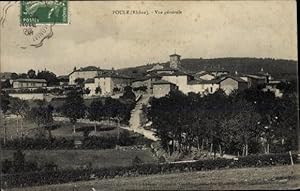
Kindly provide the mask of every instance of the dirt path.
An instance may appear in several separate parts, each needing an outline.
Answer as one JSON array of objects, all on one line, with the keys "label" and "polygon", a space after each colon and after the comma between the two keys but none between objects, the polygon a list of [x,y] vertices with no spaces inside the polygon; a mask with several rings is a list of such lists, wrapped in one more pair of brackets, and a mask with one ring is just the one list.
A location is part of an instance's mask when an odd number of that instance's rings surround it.
[{"label": "dirt path", "polygon": [[158,139],[154,134],[154,132],[149,130],[144,129],[141,124],[141,120],[142,110],[143,104],[147,105],[149,101],[150,97],[149,95],[143,95],[139,101],[136,104],[135,108],[132,110],[131,115],[130,122],[129,120],[130,125],[128,130],[131,130],[138,133],[143,135],[147,138],[154,141],[157,141]]}]

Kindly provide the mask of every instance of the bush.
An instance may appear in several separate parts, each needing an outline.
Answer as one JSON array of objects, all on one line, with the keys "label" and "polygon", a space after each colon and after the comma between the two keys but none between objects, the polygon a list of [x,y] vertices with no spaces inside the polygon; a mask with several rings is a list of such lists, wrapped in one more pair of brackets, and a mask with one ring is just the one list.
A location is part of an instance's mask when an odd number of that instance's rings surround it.
[{"label": "bush", "polygon": [[[19,149],[26,150],[39,150],[44,149],[48,150],[57,149],[74,149],[75,147],[73,139],[57,138],[52,138],[51,140],[44,138],[26,138],[22,139],[7,140],[4,145],[3,139],[1,144],[4,149],[10,149],[15,150]],[[127,131],[120,133],[119,139],[117,136],[96,137],[98,136],[86,136],[82,142],[81,149],[111,149],[116,147],[116,145],[125,146],[130,146],[136,143],[135,137],[132,137]]]}]

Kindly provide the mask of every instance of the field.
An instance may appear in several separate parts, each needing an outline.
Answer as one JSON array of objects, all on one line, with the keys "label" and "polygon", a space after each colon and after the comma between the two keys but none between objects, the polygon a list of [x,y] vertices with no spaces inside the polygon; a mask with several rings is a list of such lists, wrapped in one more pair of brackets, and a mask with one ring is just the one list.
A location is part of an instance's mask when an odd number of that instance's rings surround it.
[{"label": "field", "polygon": [[[91,164],[93,168],[97,168],[117,166],[127,166],[132,165],[133,160],[137,155],[144,163],[155,162],[155,159],[152,155],[151,151],[148,149],[143,150],[139,149],[135,149],[131,147],[125,147],[127,148],[116,149],[94,150],[39,150],[41,151],[34,150],[28,150],[24,151],[25,155],[25,160],[31,161],[35,161],[39,164],[44,164],[51,161],[58,165],[59,168],[64,169],[75,168],[79,168]],[[2,150],[2,154],[1,159],[12,159],[14,151]]]},{"label": "field", "polygon": [[[30,121],[26,120],[23,120],[22,124],[23,128],[21,128],[21,119],[17,120],[18,119],[6,119],[6,135],[8,139],[14,139],[20,137],[21,137],[21,132],[23,132],[24,136],[29,137],[35,137],[37,133],[38,126],[34,123]],[[75,133],[73,133],[73,126],[70,122],[60,121],[59,122],[55,122],[55,124],[59,125],[59,128],[52,130],[51,134],[55,137],[83,137],[83,131],[78,131]],[[125,130],[116,128],[116,124],[112,123],[109,123],[104,121],[102,125],[97,125],[97,132],[91,131],[90,135],[99,136],[108,136],[117,135],[118,131],[121,133],[121,132]],[[92,124],[80,123],[76,123],[76,129],[84,127],[90,127],[94,125]],[[0,128],[0,138],[3,138],[5,134],[4,132],[4,128]],[[111,130],[104,131],[100,131],[101,129],[111,127]],[[45,136],[48,136],[48,132],[45,132]]]},{"label": "field", "polygon": [[119,178],[103,180],[98,180],[83,182],[70,183],[66,184],[45,186],[19,189],[12,189],[12,191],[45,191],[43,190],[52,191],[68,191],[72,190],[76,191],[111,190],[160,190],[164,189],[173,190],[235,190],[261,189],[265,190],[276,189],[293,189],[300,188],[300,165],[299,164],[292,166],[282,166],[259,168],[252,168],[232,169],[208,171],[185,173],[146,176],[123,178]]}]

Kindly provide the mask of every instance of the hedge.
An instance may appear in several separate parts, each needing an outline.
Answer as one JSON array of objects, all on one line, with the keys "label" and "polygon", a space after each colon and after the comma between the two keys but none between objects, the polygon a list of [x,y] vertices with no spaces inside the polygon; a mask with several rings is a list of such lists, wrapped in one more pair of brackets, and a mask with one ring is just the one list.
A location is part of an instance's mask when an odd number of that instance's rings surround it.
[{"label": "hedge", "polygon": [[[182,172],[187,172],[231,168],[254,167],[258,167],[290,164],[290,158],[289,154],[284,153],[282,154],[256,155],[238,158],[238,160],[230,159],[226,159],[200,160],[195,162],[181,163],[172,163],[150,164],[139,164],[128,167],[116,167],[96,169],[84,169],[62,170],[43,172],[37,172],[17,174],[7,174],[2,175],[2,179],[4,188],[18,187],[37,186],[48,184],[57,184],[70,182],[91,180],[95,178],[99,179],[112,178],[123,176],[132,176],[156,174]],[[296,161],[297,155],[293,154],[294,161]]]},{"label": "hedge", "polygon": [[[5,144],[1,140],[2,149],[11,149],[15,150],[19,149],[24,150],[47,150],[68,149],[72,149],[76,148],[74,144],[74,139],[56,138],[52,138],[51,140],[44,138],[25,138],[22,139],[7,140]],[[124,132],[120,133],[119,140],[117,136],[100,137],[94,136],[90,136],[82,140],[82,144],[80,146],[81,149],[111,149],[116,147],[116,145],[125,146],[130,146],[135,144],[137,138],[130,136],[128,133]]]}]

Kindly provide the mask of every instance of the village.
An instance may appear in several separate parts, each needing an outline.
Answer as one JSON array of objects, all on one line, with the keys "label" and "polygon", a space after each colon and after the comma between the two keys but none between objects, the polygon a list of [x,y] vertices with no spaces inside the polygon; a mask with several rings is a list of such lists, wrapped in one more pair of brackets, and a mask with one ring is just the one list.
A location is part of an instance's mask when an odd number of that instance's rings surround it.
[{"label": "village", "polygon": [[178,90],[186,94],[191,92],[202,95],[211,94],[221,88],[227,95],[236,90],[243,90],[249,88],[256,88],[260,86],[263,91],[273,91],[277,97],[283,96],[277,86],[281,81],[274,79],[269,72],[265,72],[262,67],[256,74],[229,73],[231,72],[223,70],[209,71],[202,71],[195,73],[186,72],[181,66],[180,60],[181,56],[173,53],[170,57],[169,66],[165,67],[158,64],[149,69],[144,77],[135,78],[134,76],[128,76],[120,74],[113,69],[102,69],[96,66],[91,66],[76,68],[68,75],[58,76],[59,85],[51,86],[47,85],[46,79],[38,79],[24,78],[12,79],[12,73],[5,73],[1,75],[1,82],[7,81],[11,84],[11,88],[3,88],[3,90],[8,92],[11,97],[18,97],[25,100],[34,99],[50,99],[55,96],[47,93],[54,89],[61,89],[63,97],[63,90],[79,86],[86,91],[85,98],[89,99],[102,96],[108,97],[109,96],[117,98],[123,93],[126,86],[131,86],[137,95],[144,94],[158,98],[166,96],[173,91]]}]

